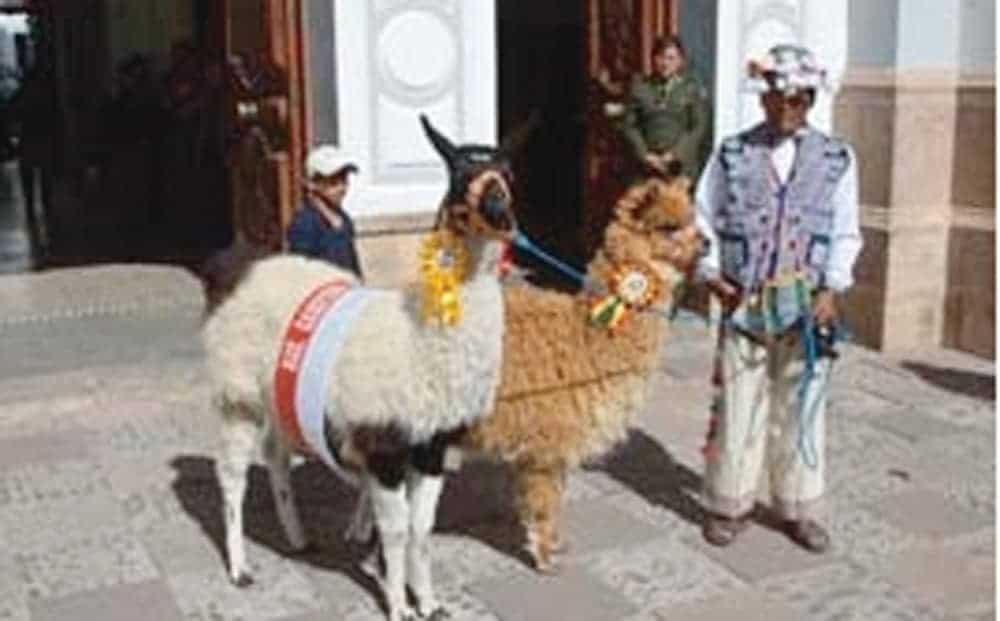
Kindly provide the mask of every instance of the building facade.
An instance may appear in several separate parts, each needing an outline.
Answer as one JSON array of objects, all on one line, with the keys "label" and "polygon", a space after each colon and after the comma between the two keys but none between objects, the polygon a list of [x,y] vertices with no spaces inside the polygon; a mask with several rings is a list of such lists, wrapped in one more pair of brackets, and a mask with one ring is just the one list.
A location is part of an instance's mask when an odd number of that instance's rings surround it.
[{"label": "building facade", "polygon": [[[598,0],[536,3],[527,10],[514,0],[375,0],[367,2],[267,0],[301,23],[299,55],[285,54],[301,76],[301,101],[287,109],[302,111],[300,139],[285,165],[291,169],[310,143],[333,142],[349,153],[362,168],[348,202],[362,230],[361,247],[367,270],[375,282],[392,283],[408,279],[418,235],[429,226],[445,181],[442,167],[420,133],[416,115],[426,113],[455,140],[491,142],[516,128],[534,106],[543,110],[543,133],[523,169],[529,179],[524,220],[555,248],[586,257],[583,229],[599,226],[601,205],[608,201],[620,172],[611,139],[598,111],[621,94],[631,76],[648,68],[648,47],[659,32],[679,32],[690,49],[693,67],[713,97],[715,141],[762,118],[757,100],[739,91],[745,61],[781,41],[809,45],[831,71],[838,90],[819,99],[811,119],[817,126],[850,139],[858,153],[865,248],[857,270],[857,285],[846,299],[846,315],[858,341],[886,351],[941,344],[993,357],[995,326],[995,4],[987,0],[725,0]],[[563,235],[551,234],[554,224],[563,223]]]}]

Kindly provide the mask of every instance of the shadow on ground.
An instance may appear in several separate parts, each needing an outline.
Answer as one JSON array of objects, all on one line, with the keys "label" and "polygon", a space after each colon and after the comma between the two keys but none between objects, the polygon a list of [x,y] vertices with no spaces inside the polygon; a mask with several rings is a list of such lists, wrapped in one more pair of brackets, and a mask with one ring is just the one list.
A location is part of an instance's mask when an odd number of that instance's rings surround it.
[{"label": "shadow on ground", "polygon": [[674,513],[689,523],[701,524],[703,512],[698,500],[702,480],[699,474],[673,457],[669,451],[656,439],[639,429],[632,429],[625,444],[621,446],[598,464],[589,469],[603,472],[645,499],[654,506],[661,506]]},{"label": "shadow on ground", "polygon": [[[297,504],[311,547],[306,552],[293,553],[289,548],[275,510],[266,468],[258,465],[251,465],[244,508],[244,530],[247,538],[284,556],[293,557],[316,568],[341,573],[380,600],[381,593],[375,582],[358,568],[367,550],[343,538],[357,498],[356,491],[318,463],[310,462],[293,469],[292,478]],[[513,505],[513,492],[508,470],[503,466],[483,461],[467,460],[459,474],[448,477],[440,502],[435,532],[472,538],[530,567],[534,564],[522,546],[523,536]],[[634,429],[627,442],[599,465],[589,469],[604,472],[653,504],[662,506],[692,523],[701,523],[701,511],[696,498],[701,479],[694,471],[677,461],[653,437]],[[219,554],[221,571],[225,571],[226,556],[221,494],[213,458],[200,455],[181,455],[170,461],[175,473],[173,490],[184,509],[212,542]]]},{"label": "shadow on ground", "polygon": [[918,362],[908,361],[901,366],[921,377],[925,381],[943,389],[981,400],[996,401],[996,377],[992,374],[972,372],[953,368],[933,366]]}]

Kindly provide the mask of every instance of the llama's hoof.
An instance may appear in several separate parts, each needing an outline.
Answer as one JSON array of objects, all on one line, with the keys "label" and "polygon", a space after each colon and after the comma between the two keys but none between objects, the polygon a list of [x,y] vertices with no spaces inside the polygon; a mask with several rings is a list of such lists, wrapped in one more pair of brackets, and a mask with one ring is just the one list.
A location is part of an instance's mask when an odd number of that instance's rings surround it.
[{"label": "llama's hoof", "polygon": [[390,611],[388,617],[388,621],[420,621],[420,617],[415,610],[408,606],[399,609]]},{"label": "llama's hoof", "polygon": [[292,546],[292,554],[296,556],[307,556],[319,552],[319,547],[313,542],[307,541],[298,546]]},{"label": "llama's hoof", "polygon": [[375,580],[380,580],[382,576],[379,552],[378,548],[376,547],[360,561],[359,568],[363,574]]},{"label": "llama's hoof", "polygon": [[428,615],[424,615],[421,618],[427,621],[446,621],[452,618],[450,614],[443,606],[438,606]]},{"label": "llama's hoof", "polygon": [[236,576],[232,578],[232,581],[235,586],[239,588],[247,588],[254,584],[254,578],[250,574],[245,572],[242,572]]}]

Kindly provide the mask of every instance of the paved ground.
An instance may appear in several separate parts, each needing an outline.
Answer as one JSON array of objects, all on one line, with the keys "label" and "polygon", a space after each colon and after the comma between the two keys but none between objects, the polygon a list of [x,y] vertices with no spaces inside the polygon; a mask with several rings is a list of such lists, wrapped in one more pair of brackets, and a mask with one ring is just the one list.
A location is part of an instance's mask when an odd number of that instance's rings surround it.
[{"label": "paved ground", "polygon": [[[520,554],[503,471],[481,464],[468,465],[448,482],[436,538],[437,582],[456,619],[607,621],[611,620],[994,619],[995,434],[994,363],[940,350],[890,358],[849,347],[833,382],[829,426],[831,554],[819,557],[800,552],[776,532],[757,526],[725,552],[707,548],[699,539],[696,494],[706,407],[710,340],[704,329],[690,322],[679,328],[657,377],[655,396],[626,446],[605,464],[572,477],[566,522],[574,548],[563,576],[543,579],[527,569]],[[222,558],[220,500],[213,469],[218,424],[207,410],[200,351],[197,342],[199,291],[183,272],[161,268],[107,267],[0,278],[0,604],[0,620],[49,621],[278,619],[300,621],[380,618],[372,583],[356,570],[357,553],[339,540],[354,494],[313,464],[300,467],[293,476],[306,526],[320,551],[300,558],[286,553],[262,468],[254,467],[248,501],[249,554],[259,582],[248,590],[235,590],[226,581]]]}]

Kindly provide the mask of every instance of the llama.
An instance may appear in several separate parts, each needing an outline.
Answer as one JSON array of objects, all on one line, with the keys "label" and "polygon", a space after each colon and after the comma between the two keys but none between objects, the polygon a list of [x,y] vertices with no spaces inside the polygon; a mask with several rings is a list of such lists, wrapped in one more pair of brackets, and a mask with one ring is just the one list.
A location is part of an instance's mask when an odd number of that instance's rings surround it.
[{"label": "llama", "polygon": [[[380,580],[390,620],[446,616],[433,591],[429,542],[443,481],[443,461],[449,434],[491,411],[500,373],[505,307],[497,272],[503,249],[514,226],[506,148],[453,144],[421,116],[424,132],[450,169],[450,187],[440,210],[438,226],[465,241],[470,272],[458,292],[465,311],[457,325],[429,325],[422,320],[415,292],[361,288],[352,275],[328,264],[292,255],[257,260],[213,311],[202,328],[215,407],[223,418],[224,452],[217,469],[223,493],[229,573],[233,582],[240,587],[251,584],[244,551],[242,509],[248,465],[259,442],[269,472],[278,517],[293,550],[307,546],[289,480],[290,457],[297,452],[311,453],[360,484],[363,499],[371,503],[380,543],[384,572]],[[281,374],[298,365],[318,380],[307,392],[299,382],[292,390],[299,418],[290,422],[279,405],[288,380]],[[305,354],[284,335],[313,327],[317,333]],[[316,348],[334,348],[333,361],[306,368]],[[322,320],[313,300],[339,299]],[[416,611],[407,604],[406,586],[416,598]],[[312,421],[302,418],[304,410],[318,413]]]}]

